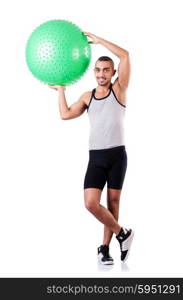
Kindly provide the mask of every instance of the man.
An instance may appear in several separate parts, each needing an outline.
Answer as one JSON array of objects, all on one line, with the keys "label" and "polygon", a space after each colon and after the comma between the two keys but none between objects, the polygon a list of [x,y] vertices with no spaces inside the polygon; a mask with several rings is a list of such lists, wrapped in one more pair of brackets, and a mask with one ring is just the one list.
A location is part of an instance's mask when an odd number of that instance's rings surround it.
[{"label": "man", "polygon": [[[59,107],[62,120],[67,120],[78,117],[87,109],[91,127],[89,143],[89,160],[87,169],[84,180],[84,198],[86,207],[98,220],[104,224],[104,232],[103,243],[98,249],[98,255],[99,261],[103,264],[113,264],[113,259],[109,253],[109,246],[113,233],[115,233],[120,246],[121,254],[121,259],[123,262],[127,259],[134,233],[132,229],[127,229],[118,224],[119,208],[120,197],[127,167],[127,156],[124,137],[124,119],[126,108],[126,91],[129,83],[130,69],[129,52],[120,47],[89,32],[84,32],[84,34],[92,39],[91,44],[101,44],[109,50],[120,59],[118,70],[118,76],[112,85],[111,80],[116,72],[113,60],[107,56],[100,57],[96,62],[94,70],[95,76],[98,84],[97,88],[82,94],[78,101],[74,103],[68,108],[63,86],[49,86],[59,91]],[[107,209],[100,204],[101,194],[106,182],[107,182]]]}]

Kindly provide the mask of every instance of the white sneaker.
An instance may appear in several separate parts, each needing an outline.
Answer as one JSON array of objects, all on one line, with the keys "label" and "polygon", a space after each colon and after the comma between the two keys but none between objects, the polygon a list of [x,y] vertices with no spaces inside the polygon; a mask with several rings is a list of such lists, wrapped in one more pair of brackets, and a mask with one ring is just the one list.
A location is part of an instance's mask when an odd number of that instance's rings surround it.
[{"label": "white sneaker", "polygon": [[119,242],[120,246],[121,254],[121,260],[124,262],[128,258],[129,254],[129,252],[133,238],[134,235],[134,231],[131,229],[121,228],[120,232],[116,237]]}]

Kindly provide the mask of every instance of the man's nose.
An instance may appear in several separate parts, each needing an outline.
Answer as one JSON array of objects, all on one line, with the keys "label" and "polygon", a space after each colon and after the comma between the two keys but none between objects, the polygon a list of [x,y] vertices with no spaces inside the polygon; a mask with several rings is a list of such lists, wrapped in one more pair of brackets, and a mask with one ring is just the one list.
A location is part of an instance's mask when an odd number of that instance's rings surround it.
[{"label": "man's nose", "polygon": [[103,76],[104,75],[104,71],[100,70],[102,71],[99,71],[99,76]]}]

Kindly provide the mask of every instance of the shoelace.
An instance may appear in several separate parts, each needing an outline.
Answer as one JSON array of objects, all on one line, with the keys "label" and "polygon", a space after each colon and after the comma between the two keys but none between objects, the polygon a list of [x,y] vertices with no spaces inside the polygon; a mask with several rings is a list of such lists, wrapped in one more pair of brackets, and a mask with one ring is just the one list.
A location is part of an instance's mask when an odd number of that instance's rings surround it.
[{"label": "shoelace", "polygon": [[124,233],[126,234],[128,231],[126,228],[123,228]]}]

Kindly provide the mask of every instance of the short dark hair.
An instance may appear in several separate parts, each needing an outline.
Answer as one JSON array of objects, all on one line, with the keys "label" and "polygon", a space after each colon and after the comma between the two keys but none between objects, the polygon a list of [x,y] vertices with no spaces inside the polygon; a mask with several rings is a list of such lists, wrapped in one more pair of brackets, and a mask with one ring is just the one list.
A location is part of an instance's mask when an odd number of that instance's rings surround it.
[{"label": "short dark hair", "polygon": [[102,56],[98,58],[97,61],[110,61],[112,64],[114,69],[114,62],[110,57],[106,56]]}]

